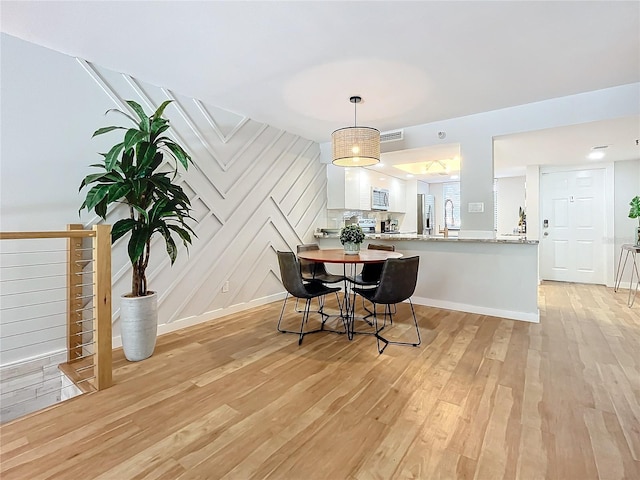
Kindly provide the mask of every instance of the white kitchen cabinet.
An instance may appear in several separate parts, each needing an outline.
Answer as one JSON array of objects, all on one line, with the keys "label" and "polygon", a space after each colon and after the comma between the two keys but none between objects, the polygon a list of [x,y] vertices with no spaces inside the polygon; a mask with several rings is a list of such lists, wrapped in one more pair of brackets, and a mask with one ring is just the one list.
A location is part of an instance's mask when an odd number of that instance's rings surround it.
[{"label": "white kitchen cabinet", "polygon": [[373,187],[388,189],[390,193],[390,212],[404,213],[406,209],[405,188],[404,181],[368,169],[356,167],[338,167],[328,163],[327,168],[327,209],[359,210],[371,211],[371,192]]},{"label": "white kitchen cabinet", "polygon": [[345,173],[346,173],[344,168],[335,167],[334,165],[328,163],[327,168],[327,209],[345,209]]},{"label": "white kitchen cabinet", "polygon": [[327,209],[334,209],[357,210],[370,210],[371,206],[371,188],[369,172],[365,169],[359,168],[341,167],[337,167],[333,165],[327,165]]},{"label": "white kitchen cabinet", "polygon": [[407,208],[406,203],[406,190],[405,181],[390,176],[389,184],[390,183],[389,189],[390,193],[389,204],[389,210],[393,212],[405,213]]},{"label": "white kitchen cabinet", "polygon": [[369,170],[362,168],[358,168],[359,184],[359,200],[360,210],[371,210],[371,199],[372,195],[371,188],[371,173]]}]

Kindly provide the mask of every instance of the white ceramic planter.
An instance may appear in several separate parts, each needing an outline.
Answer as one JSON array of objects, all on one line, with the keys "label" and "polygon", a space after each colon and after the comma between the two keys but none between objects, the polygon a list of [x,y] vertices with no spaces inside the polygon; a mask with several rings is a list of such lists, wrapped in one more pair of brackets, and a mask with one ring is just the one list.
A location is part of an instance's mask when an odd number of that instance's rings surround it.
[{"label": "white ceramic planter", "polygon": [[360,244],[358,243],[346,242],[344,244],[344,253],[347,255],[355,255],[359,254],[360,248]]},{"label": "white ceramic planter", "polygon": [[133,297],[121,296],[120,323],[122,343],[125,356],[129,361],[138,361],[146,359],[152,355],[155,347],[157,335],[157,296],[156,292],[152,292],[151,294],[143,297]]}]

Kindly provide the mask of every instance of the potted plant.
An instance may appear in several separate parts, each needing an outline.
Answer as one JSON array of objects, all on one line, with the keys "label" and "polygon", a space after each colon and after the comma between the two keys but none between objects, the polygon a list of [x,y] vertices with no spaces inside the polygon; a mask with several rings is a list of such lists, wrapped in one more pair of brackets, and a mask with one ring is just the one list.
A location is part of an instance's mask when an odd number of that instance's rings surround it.
[{"label": "potted plant", "polygon": [[165,109],[172,101],[164,101],[153,114],[148,116],[136,101],[126,101],[138,119],[123,110],[111,109],[105,113],[116,111],[131,120],[135,127],[109,126],[95,130],[92,138],[115,130],[124,130],[124,138],[103,155],[103,162],[91,165],[101,171],[86,176],[81,182],[80,189],[90,187],[80,208],[94,211],[101,218],[106,219],[107,211],[111,204],[125,204],[128,208],[129,216],[116,221],[112,228],[112,243],[129,234],[128,254],[132,267],[132,291],[121,297],[120,323],[123,347],[126,358],[131,361],[143,360],[153,354],[157,333],[157,299],[156,292],[148,290],[146,272],[149,262],[152,238],[158,233],[164,238],[167,253],[173,266],[178,251],[174,237],[176,234],[186,248],[192,242],[191,234],[195,234],[186,221],[192,219],[190,201],[181,187],[173,182],[177,174],[179,165],[187,169],[191,159],[184,149],[164,133],[170,128],[169,121],[162,116]]},{"label": "potted plant", "polygon": [[340,240],[344,247],[345,254],[358,254],[360,249],[360,245],[365,238],[365,234],[360,226],[356,224],[352,224],[344,227],[341,231],[340,236]]},{"label": "potted plant", "polygon": [[519,207],[519,216],[518,229],[519,233],[526,233],[526,215],[525,210],[521,207]]},{"label": "potted plant", "polygon": [[639,222],[638,226],[636,228],[635,241],[635,245],[640,246],[640,196],[636,196],[631,200],[630,204],[629,218],[638,218]]}]

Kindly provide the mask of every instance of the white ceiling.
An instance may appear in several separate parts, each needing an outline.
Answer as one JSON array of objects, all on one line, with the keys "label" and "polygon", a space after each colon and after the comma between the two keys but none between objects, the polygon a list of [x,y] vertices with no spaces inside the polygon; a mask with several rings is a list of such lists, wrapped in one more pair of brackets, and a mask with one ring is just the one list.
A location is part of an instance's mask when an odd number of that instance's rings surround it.
[{"label": "white ceiling", "polygon": [[[320,142],[329,142],[331,131],[353,123],[353,107],[348,98],[358,94],[365,100],[358,107],[358,123],[385,131],[640,81],[640,1],[501,2],[307,1],[246,2],[242,1],[106,1],[102,2],[0,1],[1,31],[133,76]],[[496,140],[496,162],[502,168],[497,151],[513,154],[519,144],[537,159],[534,149],[549,142],[539,135],[555,135],[555,141],[564,142],[567,138],[557,132],[539,132],[517,136],[512,144],[505,138]],[[638,120],[634,118],[624,131],[635,128],[634,139],[638,136]],[[574,135],[566,148],[585,136],[568,129]],[[589,140],[593,139],[597,125],[591,125]],[[514,153],[523,161],[520,149]],[[607,142],[620,143],[617,137]],[[593,145],[583,144],[580,151]]]}]

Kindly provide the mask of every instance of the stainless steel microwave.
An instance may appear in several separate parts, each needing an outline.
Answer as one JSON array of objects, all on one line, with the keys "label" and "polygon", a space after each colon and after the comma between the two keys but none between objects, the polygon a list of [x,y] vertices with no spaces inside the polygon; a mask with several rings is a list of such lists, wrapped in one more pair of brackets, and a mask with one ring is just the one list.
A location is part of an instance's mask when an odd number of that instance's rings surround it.
[{"label": "stainless steel microwave", "polygon": [[375,187],[372,187],[372,196],[371,209],[381,211],[389,211],[389,190]]}]

